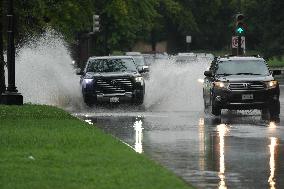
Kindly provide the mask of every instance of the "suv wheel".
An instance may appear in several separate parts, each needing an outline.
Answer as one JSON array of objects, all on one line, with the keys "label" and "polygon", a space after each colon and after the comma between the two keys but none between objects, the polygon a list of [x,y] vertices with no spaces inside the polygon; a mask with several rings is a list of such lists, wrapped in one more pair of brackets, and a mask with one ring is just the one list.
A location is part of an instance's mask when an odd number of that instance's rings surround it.
[{"label": "suv wheel", "polygon": [[217,106],[216,106],[214,101],[213,100],[211,106],[212,110],[211,108],[211,113],[216,116],[222,115],[221,114],[221,108]]},{"label": "suv wheel", "polygon": [[279,100],[277,101],[275,101],[269,104],[269,108],[268,106],[270,116],[271,118],[275,118],[279,117],[280,111],[280,104]]},{"label": "suv wheel", "polygon": [[261,112],[263,118],[266,118],[268,115],[270,119],[278,118],[280,113],[280,104],[279,100],[277,101],[271,102],[268,106],[268,107],[262,109]]}]

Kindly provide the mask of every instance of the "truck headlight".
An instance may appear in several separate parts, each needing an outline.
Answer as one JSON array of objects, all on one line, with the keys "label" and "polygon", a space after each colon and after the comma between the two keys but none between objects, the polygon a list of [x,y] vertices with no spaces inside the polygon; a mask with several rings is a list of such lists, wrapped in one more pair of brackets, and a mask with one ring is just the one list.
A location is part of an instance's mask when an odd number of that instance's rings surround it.
[{"label": "truck headlight", "polygon": [[143,77],[136,77],[135,80],[136,82],[140,82],[142,84],[144,81]]},{"label": "truck headlight", "polygon": [[214,82],[214,86],[218,88],[227,88],[228,84],[227,82]]},{"label": "truck headlight", "polygon": [[277,84],[278,86],[278,81],[274,80],[266,82],[265,82],[267,90],[268,89],[276,88]]},{"label": "truck headlight", "polygon": [[84,82],[87,84],[91,84],[89,83],[93,82],[93,79],[84,79]]}]

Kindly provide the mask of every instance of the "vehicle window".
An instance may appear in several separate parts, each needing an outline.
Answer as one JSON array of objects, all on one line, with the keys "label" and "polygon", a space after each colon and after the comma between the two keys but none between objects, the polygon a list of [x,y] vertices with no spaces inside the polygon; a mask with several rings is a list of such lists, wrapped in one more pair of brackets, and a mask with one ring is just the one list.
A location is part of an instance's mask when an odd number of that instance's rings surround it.
[{"label": "vehicle window", "polygon": [[140,56],[133,56],[135,63],[137,66],[144,66],[145,64],[144,57]]},{"label": "vehicle window", "polygon": [[90,60],[90,61],[87,67],[87,72],[119,72],[132,71],[130,72],[136,71],[136,67],[132,59],[128,58],[122,58],[124,59],[119,58],[117,59],[100,59]]},{"label": "vehicle window", "polygon": [[221,62],[217,65],[216,70],[216,74],[219,75],[225,74],[236,75],[269,75],[269,71],[265,62],[264,61],[254,60],[245,60],[247,61],[241,60],[235,60],[233,61],[227,61]]}]

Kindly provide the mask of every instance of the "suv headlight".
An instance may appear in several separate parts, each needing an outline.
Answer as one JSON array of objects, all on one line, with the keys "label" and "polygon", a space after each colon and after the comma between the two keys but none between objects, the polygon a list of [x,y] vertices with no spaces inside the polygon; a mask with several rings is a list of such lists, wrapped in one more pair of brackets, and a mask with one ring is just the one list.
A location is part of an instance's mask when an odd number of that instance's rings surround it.
[{"label": "suv headlight", "polygon": [[274,80],[266,82],[265,82],[267,90],[268,89],[276,88],[277,84],[278,86],[278,81]]},{"label": "suv headlight", "polygon": [[214,82],[214,86],[217,88],[221,88],[224,89],[228,87],[228,83],[226,82]]}]

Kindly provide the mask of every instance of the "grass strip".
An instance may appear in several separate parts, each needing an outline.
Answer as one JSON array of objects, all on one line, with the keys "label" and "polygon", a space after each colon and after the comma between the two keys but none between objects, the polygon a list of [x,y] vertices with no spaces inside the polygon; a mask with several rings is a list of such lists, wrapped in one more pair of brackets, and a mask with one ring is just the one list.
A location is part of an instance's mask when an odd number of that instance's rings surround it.
[{"label": "grass strip", "polygon": [[73,117],[64,111],[51,106],[29,105],[22,106],[0,106],[0,189],[31,189],[35,188],[48,189],[64,188],[71,189],[85,189],[89,188],[106,189],[179,189],[192,188],[185,182],[163,167],[145,156],[136,153],[131,149],[116,139],[93,126]]}]

